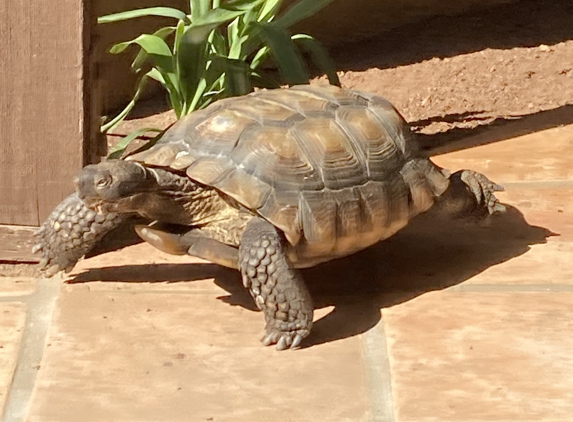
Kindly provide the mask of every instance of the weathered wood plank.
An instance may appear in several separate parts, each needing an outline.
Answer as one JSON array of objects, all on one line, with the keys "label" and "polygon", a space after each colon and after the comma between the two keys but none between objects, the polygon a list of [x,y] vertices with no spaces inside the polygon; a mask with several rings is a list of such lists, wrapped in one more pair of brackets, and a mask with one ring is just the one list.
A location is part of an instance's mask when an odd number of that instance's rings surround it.
[{"label": "weathered wood plank", "polygon": [[87,22],[84,1],[70,0],[39,0],[32,2],[17,0],[0,0],[0,37],[3,41],[0,56],[0,223],[8,224],[39,225],[57,203],[73,191],[72,179],[85,162],[88,149],[84,148],[84,139],[89,139],[93,119],[89,107],[90,98],[86,96],[89,73],[86,36],[92,21]]}]

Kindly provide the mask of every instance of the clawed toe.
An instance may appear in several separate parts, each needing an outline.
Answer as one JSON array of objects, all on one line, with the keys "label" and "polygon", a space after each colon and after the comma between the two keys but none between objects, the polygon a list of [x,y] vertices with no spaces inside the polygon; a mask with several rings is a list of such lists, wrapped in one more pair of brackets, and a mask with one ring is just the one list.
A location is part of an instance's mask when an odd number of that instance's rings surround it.
[{"label": "clawed toe", "polygon": [[507,210],[506,206],[499,202],[499,200],[494,196],[496,195],[491,194],[491,196],[487,206],[488,210],[488,212],[490,215],[498,212],[501,213],[506,211]]},{"label": "clawed toe", "polygon": [[482,174],[469,170],[464,170],[461,176],[462,181],[467,185],[474,195],[479,205],[484,206],[490,215],[499,212],[506,212],[506,207],[500,203],[494,193],[505,191],[504,187],[492,181]]},{"label": "clawed toe", "polygon": [[49,278],[52,277],[58,273],[61,269],[59,265],[57,264],[51,266],[44,271],[44,275]]},{"label": "clawed toe", "polygon": [[288,349],[294,349],[298,347],[301,343],[304,336],[303,334],[295,332],[276,332],[274,331],[263,336],[261,340],[264,346],[270,346],[276,343],[276,350],[280,351]]}]

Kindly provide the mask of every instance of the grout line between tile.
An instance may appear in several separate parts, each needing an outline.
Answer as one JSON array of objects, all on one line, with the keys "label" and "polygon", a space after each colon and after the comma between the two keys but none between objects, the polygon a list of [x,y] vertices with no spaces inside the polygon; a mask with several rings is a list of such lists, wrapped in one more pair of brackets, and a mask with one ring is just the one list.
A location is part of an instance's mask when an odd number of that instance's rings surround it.
[{"label": "grout line between tile", "polygon": [[120,294],[125,294],[142,295],[147,294],[160,295],[164,294],[177,295],[208,295],[221,294],[221,290],[209,290],[205,289],[199,290],[200,289],[192,290],[148,290],[144,289],[138,290],[125,290],[103,289],[89,289],[90,293]]},{"label": "grout line between tile", "polygon": [[12,296],[8,294],[4,294],[0,296],[0,303],[11,302],[23,302],[25,303],[32,297],[33,293],[26,295],[14,295]]},{"label": "grout line between tile", "polygon": [[446,289],[446,291],[465,292],[471,293],[472,292],[494,293],[503,292],[526,292],[549,293],[553,292],[557,293],[568,292],[573,292],[573,284],[570,285],[566,284],[525,284],[521,285],[501,284],[460,284]]},{"label": "grout line between tile", "polygon": [[384,319],[383,316],[377,326],[369,330],[364,334],[363,341],[363,351],[367,372],[369,386],[370,396],[372,422],[395,422],[393,406],[392,388],[389,357],[384,326]]},{"label": "grout line between tile", "polygon": [[573,180],[563,179],[557,179],[551,180],[519,181],[515,181],[499,182],[505,187],[537,188],[556,188],[569,187],[573,186]]},{"label": "grout line between tile", "polygon": [[42,279],[37,288],[36,292],[27,296],[15,296],[8,298],[13,301],[19,298],[28,305],[24,331],[22,335],[16,368],[9,391],[2,420],[4,422],[24,422],[26,418],[39,367],[43,356],[48,329],[50,325],[54,308],[63,280],[58,276],[51,279]]}]

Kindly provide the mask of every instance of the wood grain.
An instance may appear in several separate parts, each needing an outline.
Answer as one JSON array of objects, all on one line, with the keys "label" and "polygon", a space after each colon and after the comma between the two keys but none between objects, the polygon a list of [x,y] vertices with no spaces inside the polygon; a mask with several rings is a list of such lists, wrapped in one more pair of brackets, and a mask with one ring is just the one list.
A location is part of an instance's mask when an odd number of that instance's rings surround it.
[{"label": "wood grain", "polygon": [[91,23],[85,21],[84,1],[71,0],[40,0],[32,2],[23,2],[19,0],[0,0],[0,39],[4,40],[0,53],[0,155],[0,224],[39,225],[59,201],[73,191],[72,178],[87,160],[94,159],[84,145],[85,134],[93,133],[90,126],[93,119],[88,98],[84,98],[88,73],[84,72],[86,60],[86,32]]}]

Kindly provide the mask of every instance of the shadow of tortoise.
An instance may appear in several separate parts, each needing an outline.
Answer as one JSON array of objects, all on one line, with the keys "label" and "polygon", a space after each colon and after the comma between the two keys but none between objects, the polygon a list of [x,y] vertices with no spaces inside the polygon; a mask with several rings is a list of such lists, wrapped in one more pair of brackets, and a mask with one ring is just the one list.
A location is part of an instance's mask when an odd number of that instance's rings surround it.
[{"label": "shadow of tortoise", "polygon": [[[350,337],[366,332],[381,320],[381,309],[402,303],[428,292],[444,289],[461,283],[491,267],[526,253],[531,245],[545,243],[547,238],[556,234],[544,228],[529,225],[520,211],[513,207],[509,207],[506,213],[489,217],[485,220],[452,220],[429,212],[413,219],[407,227],[392,237],[357,254],[301,271],[314,300],[316,309],[334,307],[332,311],[315,322],[312,335],[304,341],[302,347],[309,347]],[[232,306],[240,306],[252,311],[257,311],[250,296],[241,283],[239,273],[213,264],[156,264],[97,268],[78,274],[68,282],[75,283],[94,281],[156,282],[185,282],[213,278],[216,284],[230,294],[218,298]]]}]

